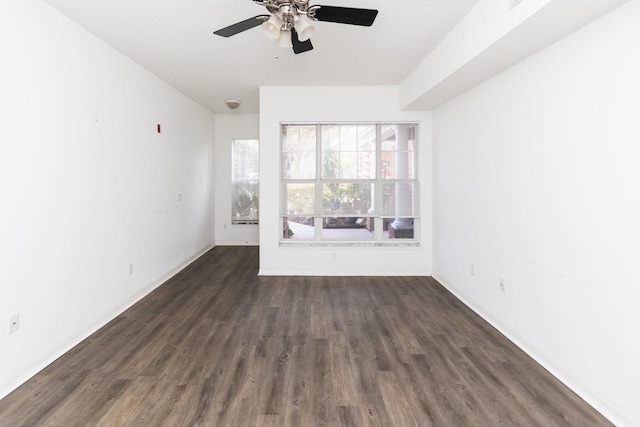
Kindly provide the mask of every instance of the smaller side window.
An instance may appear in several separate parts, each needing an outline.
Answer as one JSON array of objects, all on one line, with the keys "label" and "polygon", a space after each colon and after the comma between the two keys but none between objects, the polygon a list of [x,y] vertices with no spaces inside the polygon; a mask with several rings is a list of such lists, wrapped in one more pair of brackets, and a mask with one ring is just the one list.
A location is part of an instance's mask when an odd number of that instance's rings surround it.
[{"label": "smaller side window", "polygon": [[258,224],[259,212],[259,141],[256,139],[234,139],[232,145],[232,224]]}]

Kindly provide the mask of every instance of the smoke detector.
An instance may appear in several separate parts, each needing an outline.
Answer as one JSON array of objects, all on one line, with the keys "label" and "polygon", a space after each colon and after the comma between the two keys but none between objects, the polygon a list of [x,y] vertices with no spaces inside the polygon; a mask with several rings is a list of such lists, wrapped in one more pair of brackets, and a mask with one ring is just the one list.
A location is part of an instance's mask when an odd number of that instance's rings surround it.
[{"label": "smoke detector", "polygon": [[228,108],[232,110],[234,110],[238,108],[241,104],[241,101],[237,100],[230,99],[224,101]]}]

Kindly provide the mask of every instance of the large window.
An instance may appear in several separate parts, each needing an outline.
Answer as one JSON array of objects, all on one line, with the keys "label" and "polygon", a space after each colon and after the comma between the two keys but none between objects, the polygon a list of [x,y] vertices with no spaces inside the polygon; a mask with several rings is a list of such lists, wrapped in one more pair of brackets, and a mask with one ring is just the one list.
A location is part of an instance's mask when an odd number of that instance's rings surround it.
[{"label": "large window", "polygon": [[232,141],[232,224],[258,224],[259,208],[259,145],[258,140],[252,139],[237,139]]},{"label": "large window", "polygon": [[281,201],[282,243],[305,242],[367,242],[384,244],[403,243],[417,243],[419,214],[417,162],[417,125],[413,123],[373,124],[282,124],[281,144],[282,194]]}]

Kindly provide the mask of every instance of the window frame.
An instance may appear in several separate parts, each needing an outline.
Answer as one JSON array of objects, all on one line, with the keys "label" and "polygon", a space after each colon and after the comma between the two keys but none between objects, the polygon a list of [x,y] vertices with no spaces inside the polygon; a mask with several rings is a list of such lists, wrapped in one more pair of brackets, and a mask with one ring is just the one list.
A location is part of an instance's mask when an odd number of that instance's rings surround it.
[{"label": "window frame", "polygon": [[[393,121],[395,122],[280,122],[280,181],[279,220],[281,224],[280,245],[287,246],[420,246],[420,213],[419,204],[420,196],[419,151],[419,122]],[[322,127],[327,125],[350,126],[375,126],[375,171],[374,178],[347,179],[343,178],[322,178],[323,159],[322,134]],[[383,151],[382,146],[382,126],[413,125],[414,146],[412,150],[407,149],[407,152],[413,151],[412,165],[414,178],[382,178]],[[289,126],[315,126],[315,178],[286,178],[284,166],[286,152],[284,150],[285,128]],[[365,184],[374,185],[372,196],[374,200],[373,211],[365,213],[325,213],[323,207],[323,184]],[[323,238],[323,222],[328,218],[347,218],[351,217],[373,219],[373,239],[350,239],[334,240]],[[415,197],[412,197],[413,206],[411,215],[383,215],[383,194],[384,184],[407,183],[412,185]],[[287,212],[287,200],[285,196],[285,187],[290,184],[310,184],[314,186],[314,210],[297,216]],[[294,239],[287,237],[286,220],[292,216],[313,219],[313,239]],[[384,237],[384,223],[397,218],[412,218],[413,238],[394,238]]]},{"label": "window frame", "polygon": [[[230,222],[232,226],[253,226],[259,224],[259,209],[260,165],[260,143],[258,138],[234,138],[231,142],[231,220]],[[247,141],[255,142],[257,145],[256,150],[257,154],[257,158],[255,163],[257,167],[256,175],[252,178],[243,177],[238,179],[236,176],[236,169],[237,155],[236,143],[241,141],[249,142]],[[237,199],[236,188],[236,183],[250,183],[255,182],[257,187],[255,192],[257,199],[255,202],[256,206],[255,208],[256,214],[255,218],[237,218],[236,203]]]}]

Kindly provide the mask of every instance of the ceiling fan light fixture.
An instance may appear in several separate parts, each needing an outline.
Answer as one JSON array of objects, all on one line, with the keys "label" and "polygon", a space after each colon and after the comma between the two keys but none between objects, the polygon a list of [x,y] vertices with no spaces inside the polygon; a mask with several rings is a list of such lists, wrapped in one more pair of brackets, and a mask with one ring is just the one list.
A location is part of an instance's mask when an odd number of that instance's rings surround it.
[{"label": "ceiling fan light fixture", "polygon": [[292,48],[293,46],[291,38],[291,31],[287,30],[282,30],[281,32],[280,30],[280,35],[277,41],[277,45],[280,47],[287,48]]},{"label": "ceiling fan light fixture", "polygon": [[317,5],[309,5],[310,0],[252,0],[257,4],[266,8],[268,13],[252,17],[215,31],[214,34],[224,37],[229,37],[259,26],[263,26],[263,31],[268,38],[275,40],[278,47],[293,48],[294,55],[314,50],[310,38],[315,32],[314,21],[329,22],[361,26],[371,26],[376,18],[379,10],[348,7]]},{"label": "ceiling fan light fixture", "polygon": [[263,30],[266,36],[271,39],[275,40],[279,38],[280,34],[280,30],[282,25],[282,19],[278,16],[274,14],[266,21],[262,25]]},{"label": "ceiling fan light fixture", "polygon": [[298,35],[299,41],[304,41],[309,40],[315,31],[315,27],[305,18],[303,16],[297,15],[294,20],[294,27]]}]

